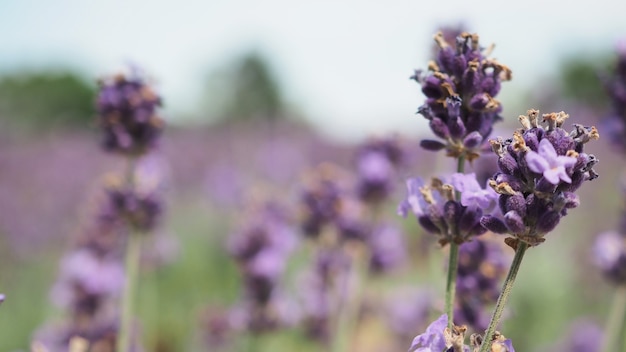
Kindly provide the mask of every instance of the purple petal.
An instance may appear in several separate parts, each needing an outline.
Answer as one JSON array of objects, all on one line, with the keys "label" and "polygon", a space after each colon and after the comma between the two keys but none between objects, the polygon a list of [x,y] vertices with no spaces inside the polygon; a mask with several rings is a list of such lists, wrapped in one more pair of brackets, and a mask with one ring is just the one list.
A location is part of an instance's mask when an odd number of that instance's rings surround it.
[{"label": "purple petal", "polygon": [[530,169],[534,172],[542,174],[546,170],[550,168],[549,162],[539,154],[529,149],[526,154],[526,161]]},{"label": "purple petal", "polygon": [[415,337],[408,351],[423,352],[437,352],[442,351],[446,348],[444,335],[444,331],[447,326],[448,319],[447,314],[442,314],[439,318],[429,325],[424,333]]}]

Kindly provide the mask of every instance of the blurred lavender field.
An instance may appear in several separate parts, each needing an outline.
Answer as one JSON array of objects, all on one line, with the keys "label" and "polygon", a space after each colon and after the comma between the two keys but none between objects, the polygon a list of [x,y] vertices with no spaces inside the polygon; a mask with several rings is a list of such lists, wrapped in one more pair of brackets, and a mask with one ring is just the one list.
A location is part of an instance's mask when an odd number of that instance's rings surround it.
[{"label": "blurred lavender field", "polygon": [[[87,83],[71,72],[15,72],[0,78],[0,294],[0,351],[57,352],[84,341],[71,340],[74,335],[84,338],[90,348],[72,347],[69,352],[112,352],[120,326],[94,314],[104,310],[106,318],[117,318],[123,280],[122,254],[115,246],[125,241],[115,228],[114,208],[127,200],[124,189],[112,187],[125,169],[132,186],[160,192],[161,199],[140,199],[134,206],[149,209],[132,220],[151,230],[142,243],[137,290],[135,332],[130,338],[133,351],[406,351],[412,340],[443,312],[447,252],[437,238],[423,229],[412,215],[403,219],[399,206],[405,197],[409,177],[427,178],[451,171],[455,165],[449,157],[420,148],[422,136],[416,115],[415,131],[382,132],[357,139],[330,138],[288,102],[263,58],[254,54],[244,55],[214,81],[204,116],[182,123],[174,116],[163,116],[162,135],[156,148],[125,158],[103,152],[102,122],[96,118],[97,74]],[[608,314],[614,288],[592,261],[595,236],[621,225],[623,195],[618,191],[626,181],[624,159],[605,136],[621,132],[609,119],[610,103],[601,88],[601,77],[615,60],[609,53],[601,57],[578,57],[565,60],[547,84],[505,100],[504,121],[497,125],[492,136],[507,135],[520,126],[516,116],[533,107],[545,112],[566,110],[578,124],[597,127],[602,138],[588,148],[602,160],[595,168],[601,178],[579,191],[581,205],[565,218],[540,250],[530,249],[500,327],[514,343],[516,351],[599,351],[598,343]],[[503,237],[489,232],[461,249],[455,317],[474,332],[483,332],[514,251],[503,244]],[[483,183],[493,175],[495,157],[485,154],[466,168]],[[123,148],[122,138],[113,131],[104,140],[105,149]],[[84,253],[105,253],[104,247],[112,251],[95,259]],[[155,95],[143,94],[141,98],[160,104]],[[424,100],[419,91],[415,108]],[[121,196],[107,198],[117,190]],[[32,102],[23,96],[33,93]]]}]

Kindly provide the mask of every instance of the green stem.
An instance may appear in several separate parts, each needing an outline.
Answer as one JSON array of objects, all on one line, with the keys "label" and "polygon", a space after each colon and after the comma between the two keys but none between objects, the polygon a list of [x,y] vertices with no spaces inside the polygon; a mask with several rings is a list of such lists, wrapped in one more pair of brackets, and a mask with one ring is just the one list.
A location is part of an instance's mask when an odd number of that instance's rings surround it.
[{"label": "green stem", "polygon": [[448,316],[448,327],[451,328],[454,324],[454,300],[456,292],[456,285],[458,261],[459,245],[453,242],[449,244],[450,249],[449,256],[449,262],[448,267],[446,288],[445,299],[445,311]]},{"label": "green stem", "polygon": [[141,244],[141,233],[131,232],[128,238],[125,260],[126,274],[125,284],[122,299],[122,312],[120,322],[116,352],[130,352],[130,341],[132,326],[132,320],[134,307],[135,285],[137,281]]},{"label": "green stem", "polygon": [[[621,285],[615,292],[612,304],[610,308],[609,316],[606,323],[605,332],[601,352],[617,351],[620,337],[624,335],[624,320],[626,317],[626,285]],[[626,346],[624,346],[623,351],[626,351]],[[626,343],[625,339],[623,343]]]},{"label": "green stem", "polygon": [[[448,327],[451,328],[454,324],[454,302],[456,291],[456,284],[458,268],[458,264],[459,244],[450,241],[449,247],[450,247],[448,268],[446,285],[445,302],[445,311],[448,317]],[[465,156],[463,155],[457,159],[457,173],[464,173],[465,160]],[[455,190],[455,198],[458,202],[461,197],[460,191]]]},{"label": "green stem", "polygon": [[508,298],[510,294],[522,261],[524,255],[529,246],[524,241],[519,241],[515,255],[499,296],[490,322],[484,336],[479,352],[486,352],[491,351],[491,344],[494,334],[499,323]]},{"label": "green stem", "polygon": [[[131,335],[134,306],[135,286],[137,281],[139,264],[141,251],[141,234],[131,228],[129,223],[129,228],[125,256],[125,272],[126,270],[125,282],[121,304],[121,311],[116,349],[117,352],[129,352],[131,344]],[[136,157],[129,157],[125,176],[126,186],[132,191],[134,191],[135,182],[134,177]]]},{"label": "green stem", "polygon": [[[340,305],[339,303],[338,312],[337,324],[332,342],[331,351],[336,352],[345,352],[350,350],[350,343],[358,324],[359,312],[364,295],[365,282],[368,280],[368,269],[369,257],[363,252],[364,248],[351,248],[355,250],[352,256],[352,265],[354,269],[347,275],[344,287],[339,288]],[[351,290],[351,295],[347,294],[347,290]]]}]

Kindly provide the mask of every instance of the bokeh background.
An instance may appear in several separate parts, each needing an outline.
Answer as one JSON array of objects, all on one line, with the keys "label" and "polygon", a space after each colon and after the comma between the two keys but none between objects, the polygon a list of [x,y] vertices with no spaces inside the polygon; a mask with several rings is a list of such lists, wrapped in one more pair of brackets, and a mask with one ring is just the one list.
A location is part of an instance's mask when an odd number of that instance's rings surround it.
[{"label": "bokeh background", "polygon": [[[167,214],[160,231],[162,263],[156,268],[144,268],[139,291],[139,316],[143,325],[143,341],[147,351],[211,351],[204,342],[204,316],[209,307],[225,307],[236,303],[240,286],[237,266],[224,249],[229,235],[244,221],[245,199],[261,193],[292,203],[304,173],[322,162],[331,162],[353,171],[356,147],[372,136],[401,135],[413,163],[398,176],[395,198],[385,209],[384,215],[404,228],[410,261],[400,273],[378,283],[387,291],[428,286],[443,298],[445,253],[409,219],[398,218],[394,206],[403,198],[403,179],[410,176],[431,177],[454,167],[444,157],[418,150],[419,139],[429,133],[425,120],[414,112],[424,102],[418,85],[408,79],[414,69],[425,68],[431,53],[433,35],[438,28],[459,26],[481,35],[482,44],[495,43],[493,56],[513,70],[513,81],[504,83],[501,95],[505,118],[496,131],[508,136],[516,126],[517,116],[534,107],[544,112],[566,110],[574,122],[599,125],[610,108],[597,73],[611,71],[617,43],[626,39],[625,5],[606,0],[573,3],[530,1],[507,4],[495,1],[414,2],[324,1],[298,3],[283,0],[255,1],[4,1],[0,3],[0,290],[8,299],[0,308],[0,351],[27,351],[34,332],[61,314],[50,302],[50,293],[59,269],[59,262],[81,227],[91,196],[105,173],[120,168],[120,161],[100,151],[94,104],[97,79],[129,67],[139,67],[151,78],[164,101],[162,115],[167,123],[158,162],[167,165]],[[572,323],[581,319],[603,325],[613,289],[591,264],[590,247],[596,233],[616,227],[621,206],[619,180],[625,160],[602,140],[588,147],[599,159],[600,179],[583,187],[580,204],[542,247],[529,251],[511,299],[511,317],[502,328],[513,340],[518,351],[542,351],[565,338]],[[254,347],[242,343],[233,349],[255,351],[324,350],[296,330],[267,335]],[[406,350],[411,341],[393,341],[384,333],[381,342],[354,343],[362,351]],[[385,331],[383,323],[367,329]]]}]

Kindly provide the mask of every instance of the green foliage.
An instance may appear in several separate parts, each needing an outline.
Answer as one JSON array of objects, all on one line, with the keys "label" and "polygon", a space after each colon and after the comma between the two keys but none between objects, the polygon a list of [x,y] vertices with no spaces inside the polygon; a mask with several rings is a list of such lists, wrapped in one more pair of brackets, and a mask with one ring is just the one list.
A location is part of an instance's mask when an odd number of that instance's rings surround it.
[{"label": "green foliage", "polygon": [[52,127],[86,127],[92,124],[94,114],[95,84],[88,84],[77,74],[68,70],[63,71],[49,70],[42,70],[35,72],[22,72],[12,73],[0,78],[0,121],[5,125],[20,127],[37,130],[48,129]]},{"label": "green foliage", "polygon": [[599,75],[610,71],[609,58],[605,55],[598,57],[591,57],[587,55],[572,55],[563,62],[560,66],[559,76],[560,88],[563,97],[579,102],[592,107],[606,107],[608,103],[608,96]]},{"label": "green foliage", "polygon": [[258,53],[251,52],[242,56],[211,75],[208,81],[207,101],[209,102],[209,110],[221,120],[241,120],[245,121],[256,120],[274,120],[286,117],[286,105],[279,85],[266,59]]}]

